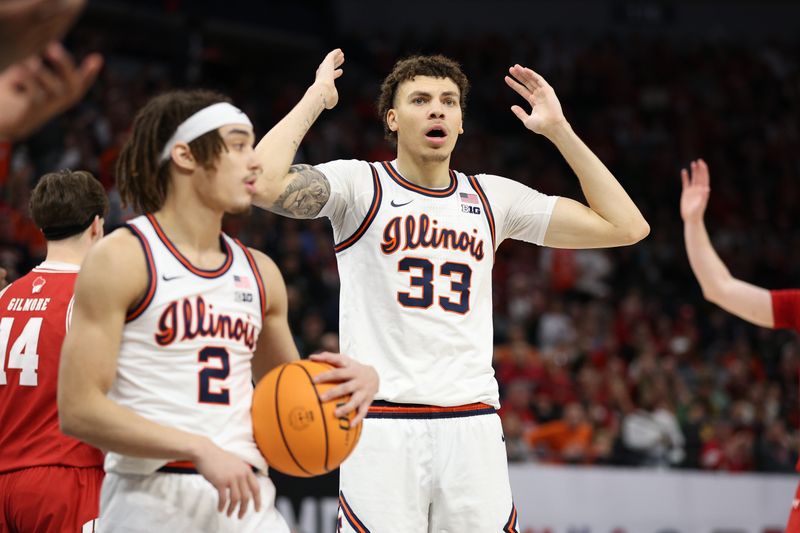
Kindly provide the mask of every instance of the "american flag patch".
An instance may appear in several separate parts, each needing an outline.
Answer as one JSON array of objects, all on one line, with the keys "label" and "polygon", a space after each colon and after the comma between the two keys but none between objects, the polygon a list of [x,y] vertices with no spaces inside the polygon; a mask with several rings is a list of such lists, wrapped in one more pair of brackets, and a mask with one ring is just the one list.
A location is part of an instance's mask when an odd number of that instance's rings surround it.
[{"label": "american flag patch", "polygon": [[235,288],[244,289],[251,289],[251,283],[249,278],[243,276],[235,275],[233,276],[234,284]]},{"label": "american flag patch", "polygon": [[476,194],[474,194],[462,193],[464,192],[460,193],[460,198],[462,203],[478,204],[479,200]]}]

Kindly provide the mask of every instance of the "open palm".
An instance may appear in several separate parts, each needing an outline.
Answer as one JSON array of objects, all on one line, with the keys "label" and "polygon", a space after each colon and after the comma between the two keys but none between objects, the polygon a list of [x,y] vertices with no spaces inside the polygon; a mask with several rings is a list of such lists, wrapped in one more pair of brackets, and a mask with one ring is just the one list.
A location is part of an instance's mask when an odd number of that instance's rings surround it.
[{"label": "open palm", "polygon": [[326,109],[332,109],[338,102],[338,92],[334,81],[343,74],[343,70],[340,68],[344,62],[344,53],[338,48],[328,53],[319,66],[316,72],[315,83],[319,85],[324,91],[324,105]]},{"label": "open palm", "polygon": [[566,121],[559,101],[553,88],[538,74],[532,70],[517,64],[509,69],[509,76],[505,76],[506,84],[526,100],[531,107],[531,113],[525,112],[522,107],[516,105],[512,106],[511,110],[529,130],[546,135],[551,127]]},{"label": "open palm", "polygon": [[704,160],[699,159],[690,163],[690,172],[685,169],[681,170],[682,186],[682,191],[680,204],[681,216],[685,222],[694,222],[702,220],[706,209],[710,192],[710,180],[708,167]]}]

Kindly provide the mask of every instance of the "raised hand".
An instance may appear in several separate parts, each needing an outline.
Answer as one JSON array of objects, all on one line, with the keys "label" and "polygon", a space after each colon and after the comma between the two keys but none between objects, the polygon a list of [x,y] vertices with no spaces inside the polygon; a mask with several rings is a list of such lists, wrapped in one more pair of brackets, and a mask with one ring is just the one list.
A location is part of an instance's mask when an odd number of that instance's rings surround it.
[{"label": "raised hand", "polygon": [[372,366],[362,364],[345,355],[323,352],[323,353],[311,355],[310,360],[329,363],[337,368],[320,374],[314,378],[315,383],[333,382],[338,384],[321,395],[320,400],[324,402],[344,395],[351,394],[350,400],[345,404],[338,407],[334,413],[338,417],[345,416],[353,411],[358,411],[350,426],[354,427],[360,423],[366,415],[369,407],[378,390],[379,382],[378,374]]},{"label": "raised hand", "polygon": [[238,518],[243,518],[252,499],[256,511],[261,510],[261,502],[260,489],[257,479],[250,466],[240,458],[220,448],[209,441],[203,451],[194,461],[197,471],[215,487],[219,494],[218,512],[224,512],[230,517],[239,507]]},{"label": "raised hand", "polygon": [[86,93],[96,78],[102,66],[102,57],[97,54],[90,55],[77,67],[70,54],[58,43],[50,43],[43,56],[50,65],[45,64],[38,56],[15,64],[0,73],[0,122],[0,139],[20,139],[32,133],[53,117],[76,104]]},{"label": "raised hand", "polygon": [[344,73],[341,67],[344,62],[344,53],[338,48],[328,53],[317,69],[314,85],[318,87],[322,90],[324,109],[332,109],[338,102],[338,92],[334,82]]},{"label": "raised hand", "polygon": [[560,103],[552,87],[539,74],[528,68],[516,64],[509,68],[509,75],[505,76],[506,84],[517,92],[531,107],[531,112],[527,113],[522,107],[515,105],[511,107],[512,111],[529,130],[547,136],[553,128],[566,122]]},{"label": "raised hand", "polygon": [[70,27],[85,4],[87,0],[1,0],[0,5],[0,70],[29,56],[40,53],[50,41],[60,40]]},{"label": "raised hand", "polygon": [[690,169],[691,173],[685,169],[681,169],[682,189],[680,204],[681,216],[685,222],[697,222],[702,221],[707,206],[710,190],[710,180],[708,167],[704,160],[700,159],[690,162]]}]

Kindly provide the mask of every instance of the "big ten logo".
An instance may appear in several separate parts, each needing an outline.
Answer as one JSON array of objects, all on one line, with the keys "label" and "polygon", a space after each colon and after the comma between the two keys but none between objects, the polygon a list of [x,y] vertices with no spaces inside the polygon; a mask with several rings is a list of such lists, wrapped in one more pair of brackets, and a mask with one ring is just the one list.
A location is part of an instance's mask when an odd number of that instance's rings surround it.
[{"label": "big ten logo", "polygon": [[481,214],[481,208],[478,206],[474,206],[465,204],[461,204],[461,206],[462,212],[472,214]]},{"label": "big ten logo", "polygon": [[237,291],[235,294],[235,301],[242,303],[251,303],[253,300],[253,294],[249,292],[241,292]]},{"label": "big ten logo", "polygon": [[276,507],[289,525],[293,532],[300,533],[328,533],[335,531],[338,512],[338,497],[306,497],[293,503],[291,499],[285,496],[280,496],[276,502]]}]

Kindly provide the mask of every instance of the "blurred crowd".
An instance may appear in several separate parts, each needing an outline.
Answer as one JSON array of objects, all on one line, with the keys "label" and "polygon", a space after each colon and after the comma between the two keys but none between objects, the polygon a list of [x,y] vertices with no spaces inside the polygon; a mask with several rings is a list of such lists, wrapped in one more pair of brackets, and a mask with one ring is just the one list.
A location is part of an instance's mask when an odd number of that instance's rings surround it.
[{"label": "blurred crowd", "polygon": [[[517,98],[502,82],[507,69],[513,62],[532,66],[552,84],[574,129],[611,169],[641,208],[653,231],[642,244],[619,250],[551,250],[509,241],[501,245],[494,265],[495,367],[501,390],[501,411],[510,460],[558,463],[640,465],[734,471],[793,471],[800,442],[800,345],[793,334],[757,329],[703,301],[685,256],[678,205],[680,168],[693,158],[704,157],[712,170],[713,187],[707,225],[723,260],[738,277],[768,288],[800,287],[800,226],[792,215],[800,197],[800,42],[750,43],[703,40],[684,42],[634,35],[579,40],[553,34],[532,39],[522,35],[385,39],[381,36],[350,35],[330,44],[343,47],[347,57],[338,108],[323,115],[305,140],[297,160],[313,164],[339,158],[393,159],[374,106],[380,81],[396,59],[416,52],[442,52],[460,61],[472,84],[462,137],[454,155],[453,167],[469,173],[486,172],[514,178],[545,193],[581,198],[577,181],[552,145],[521,127],[508,108]],[[105,49],[106,67],[83,103],[22,144],[0,144],[0,264],[13,280],[43,258],[45,242],[26,214],[28,194],[40,174],[58,168],[89,169],[111,193],[110,230],[134,214],[120,204],[114,183],[114,163],[136,110],[153,94],[176,86],[195,85],[221,89],[250,114],[262,134],[293,106],[311,80],[314,71],[283,73],[230,61],[220,51],[197,42],[187,55],[141,56],[114,46],[115,36],[98,28],[78,28],[71,44],[75,50]],[[227,218],[225,230],[274,257],[286,279],[290,302],[290,322],[302,354],[337,347],[339,284],[328,221],[292,221],[255,209],[250,215]]]}]

